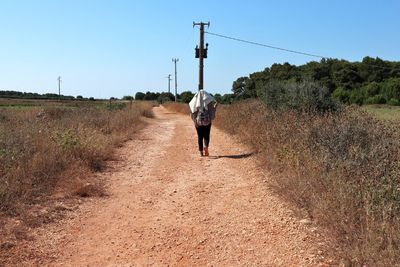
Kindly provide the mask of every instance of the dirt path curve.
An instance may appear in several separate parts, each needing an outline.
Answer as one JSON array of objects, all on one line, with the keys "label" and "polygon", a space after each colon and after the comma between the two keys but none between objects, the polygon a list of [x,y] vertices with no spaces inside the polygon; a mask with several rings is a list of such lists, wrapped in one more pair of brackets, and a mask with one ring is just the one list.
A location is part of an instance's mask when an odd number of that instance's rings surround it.
[{"label": "dirt path curve", "polygon": [[149,121],[149,125],[140,133],[137,139],[129,142],[119,150],[123,160],[117,162],[108,173],[104,173],[110,183],[109,197],[91,202],[79,210],[76,217],[60,224],[53,239],[53,258],[43,264],[50,266],[317,266],[317,259],[322,253],[315,244],[315,229],[295,218],[283,202],[269,190],[263,181],[265,177],[255,164],[250,151],[216,128],[212,128],[211,139],[210,158],[201,158],[197,152],[195,130],[188,117],[172,113],[160,107],[154,109],[156,118]]}]

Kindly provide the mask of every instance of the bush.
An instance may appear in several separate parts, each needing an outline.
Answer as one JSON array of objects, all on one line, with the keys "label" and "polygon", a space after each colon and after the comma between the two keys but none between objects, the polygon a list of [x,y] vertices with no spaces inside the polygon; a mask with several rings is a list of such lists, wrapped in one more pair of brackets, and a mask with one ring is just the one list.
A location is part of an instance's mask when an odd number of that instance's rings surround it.
[{"label": "bush", "polygon": [[164,103],[166,102],[173,101],[175,100],[175,96],[171,93],[162,93],[158,96],[157,101],[159,103]]},{"label": "bush", "polygon": [[400,106],[400,101],[398,99],[392,98],[387,102],[387,104],[396,106]]},{"label": "bush", "polygon": [[342,102],[343,103],[349,103],[351,93],[347,90],[341,87],[340,87],[333,91],[332,97]]},{"label": "bush", "polygon": [[380,93],[381,89],[381,84],[376,82],[372,82],[368,84],[367,84],[361,88],[362,92],[365,97],[372,97]]},{"label": "bush", "polygon": [[385,97],[388,100],[392,99],[390,98],[400,99],[400,78],[393,78],[388,80],[383,84],[381,92]]},{"label": "bush", "polygon": [[365,100],[364,104],[384,104],[386,103],[386,99],[381,95],[379,95],[381,94],[370,97]]},{"label": "bush", "polygon": [[180,97],[180,101],[185,103],[189,103],[192,99],[194,97],[194,93],[193,93],[190,91],[184,91],[186,92],[182,92],[179,97]]},{"label": "bush", "polygon": [[137,92],[135,95],[135,100],[144,100],[145,94],[141,92]]},{"label": "bush", "polygon": [[122,100],[130,100],[128,101],[134,100],[134,97],[132,96],[126,95],[128,96],[123,96]]},{"label": "bush", "polygon": [[299,83],[295,82],[270,82],[264,86],[264,95],[261,97],[268,107],[274,109],[285,109],[308,110],[313,110],[323,112],[331,110],[336,110],[338,106],[332,99],[328,89],[315,82],[303,82]]}]

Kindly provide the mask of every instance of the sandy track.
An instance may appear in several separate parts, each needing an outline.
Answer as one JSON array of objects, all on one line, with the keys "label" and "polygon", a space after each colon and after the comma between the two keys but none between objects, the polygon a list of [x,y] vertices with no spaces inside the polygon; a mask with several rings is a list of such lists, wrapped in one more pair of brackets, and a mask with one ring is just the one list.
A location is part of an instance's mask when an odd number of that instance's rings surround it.
[{"label": "sandy track", "polygon": [[153,109],[157,118],[149,120],[149,125],[139,134],[137,139],[129,142],[119,150],[122,159],[114,163],[110,170],[102,174],[109,182],[109,197],[94,200],[83,205],[76,213],[74,218],[62,222],[51,229],[51,238],[47,237],[42,242],[47,243],[49,258],[40,264],[50,266],[316,266],[321,253],[316,244],[316,230],[295,218],[287,205],[268,188],[263,180],[267,179],[257,167],[254,158],[250,151],[216,128],[212,128],[211,137],[210,158],[201,158],[197,153],[195,129],[188,117],[171,113],[161,107]]}]

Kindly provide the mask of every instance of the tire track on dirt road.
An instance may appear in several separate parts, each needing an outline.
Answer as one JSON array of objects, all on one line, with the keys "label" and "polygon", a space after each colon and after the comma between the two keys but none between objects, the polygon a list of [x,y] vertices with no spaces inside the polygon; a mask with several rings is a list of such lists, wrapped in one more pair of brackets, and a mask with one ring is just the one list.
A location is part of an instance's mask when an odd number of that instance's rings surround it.
[{"label": "tire track on dirt road", "polygon": [[[169,112],[161,106],[153,109],[157,118],[148,120],[149,125],[139,133],[136,139],[128,142],[116,152],[122,157],[106,172],[101,174],[109,183],[109,196],[103,199],[94,200],[82,205],[74,218],[63,221],[51,229],[52,235],[41,241],[48,244],[48,256],[42,265],[53,266],[318,266],[323,256],[317,244],[316,228],[300,222],[286,204],[269,189],[264,181],[265,177],[257,166],[251,152],[232,138],[214,127],[211,132],[210,157],[201,158],[198,153],[195,130],[189,117]],[[42,249],[46,250],[45,244]]]}]

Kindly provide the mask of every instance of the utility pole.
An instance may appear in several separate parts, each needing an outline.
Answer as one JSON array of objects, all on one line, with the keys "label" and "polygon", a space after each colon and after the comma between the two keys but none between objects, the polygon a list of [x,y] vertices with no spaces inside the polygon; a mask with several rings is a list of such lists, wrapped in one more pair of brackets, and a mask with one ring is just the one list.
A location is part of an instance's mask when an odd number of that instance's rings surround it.
[{"label": "utility pole", "polygon": [[208,47],[208,43],[206,44],[206,48],[204,48],[204,27],[205,25],[209,27],[210,26],[210,22],[206,23],[202,22],[198,23],[193,22],[193,27],[199,25],[200,27],[200,48],[196,45],[195,52],[195,57],[200,59],[199,60],[199,81],[198,90],[200,90],[204,89],[203,76],[204,78],[203,74],[204,62],[203,64],[204,58],[207,58]]},{"label": "utility pole", "polygon": [[170,93],[170,83],[172,79],[171,78],[171,74],[167,74],[169,75],[166,77],[168,80],[168,93]]},{"label": "utility pole", "polygon": [[177,62],[180,60],[177,58],[173,58],[172,61],[174,62],[175,68],[175,102],[177,102]]},{"label": "utility pole", "polygon": [[61,90],[60,91],[61,87],[61,76],[59,76],[57,80],[58,80],[58,85],[59,97],[59,101],[61,101],[61,92],[60,94]]}]

